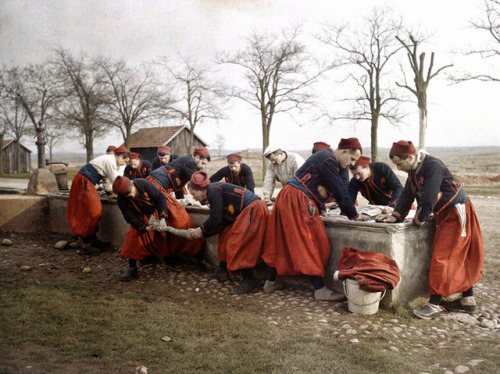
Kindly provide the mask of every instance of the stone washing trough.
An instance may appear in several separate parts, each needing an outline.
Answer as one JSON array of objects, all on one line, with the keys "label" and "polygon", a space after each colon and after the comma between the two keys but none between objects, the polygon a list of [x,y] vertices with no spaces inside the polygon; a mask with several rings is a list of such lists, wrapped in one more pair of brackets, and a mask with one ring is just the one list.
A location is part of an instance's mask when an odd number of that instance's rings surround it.
[{"label": "stone washing trough", "polygon": [[[413,305],[420,303],[428,296],[428,274],[435,227],[432,222],[427,222],[420,228],[414,227],[409,223],[389,224],[370,222],[353,222],[339,216],[330,216],[322,218],[330,243],[331,251],[325,279],[328,286],[342,293],[342,284],[333,281],[332,274],[337,269],[338,261],[342,248],[347,247],[378,252],[391,257],[397,262],[401,272],[401,280],[395,289],[387,293],[382,303],[383,308],[389,306],[396,302]],[[0,189],[0,232],[30,232],[72,234],[66,218],[67,194],[61,193],[38,196],[31,196],[13,193],[16,191]],[[123,244],[129,225],[125,222],[116,202],[102,199],[103,215],[99,225],[99,237],[119,247]],[[208,260],[217,263],[217,237],[211,237],[206,242],[204,253]],[[201,223],[208,218],[208,209],[204,207],[188,207],[187,209],[196,225]],[[300,277],[285,277],[285,282],[294,283],[300,281]]]}]

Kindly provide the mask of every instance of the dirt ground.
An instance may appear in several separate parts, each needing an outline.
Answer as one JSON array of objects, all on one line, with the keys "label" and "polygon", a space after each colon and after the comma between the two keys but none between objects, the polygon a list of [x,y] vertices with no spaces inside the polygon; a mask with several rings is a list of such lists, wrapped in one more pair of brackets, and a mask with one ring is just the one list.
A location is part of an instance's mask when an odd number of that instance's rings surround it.
[{"label": "dirt ground", "polygon": [[[180,304],[189,302],[195,298],[197,303],[205,301],[215,303],[214,308],[228,308],[236,313],[242,308],[249,309],[256,317],[277,325],[297,319],[302,333],[317,337],[325,333],[321,329],[328,325],[328,333],[349,343],[366,337],[348,335],[352,330],[373,340],[378,333],[386,345],[387,328],[391,333],[394,341],[385,348],[381,347],[381,354],[397,353],[403,361],[408,357],[415,362],[416,372],[443,372],[444,368],[452,369],[462,364],[472,368],[473,372],[490,373],[500,369],[497,355],[488,353],[498,351],[499,327],[490,329],[474,326],[474,334],[466,321],[458,321],[443,317],[441,321],[420,323],[409,315],[395,311],[381,311],[377,317],[369,319],[356,317],[348,313],[346,303],[334,304],[313,301],[309,288],[287,289],[268,295],[261,292],[252,295],[231,296],[229,290],[238,284],[238,277],[223,285],[211,280],[194,262],[175,266],[167,264],[147,265],[140,268],[140,279],[129,283],[122,283],[117,280],[126,266],[126,261],[119,256],[119,249],[115,248],[95,256],[86,256],[78,253],[78,249],[56,250],[53,245],[59,240],[75,241],[73,237],[57,235],[1,234],[0,239],[8,238],[13,242],[13,246],[0,246],[0,289],[10,293],[49,283],[93,288],[94,292],[105,295],[139,294],[150,302],[158,298],[171,298]],[[488,311],[493,319],[498,318],[500,293],[500,232],[497,227],[500,216],[500,197],[472,197],[481,224],[485,247],[485,276],[476,289],[476,298],[481,305],[480,312]],[[51,357],[47,359],[35,359],[11,336],[28,331],[16,325],[17,333],[13,333],[4,316],[0,316],[0,335],[9,336],[9,340],[0,343],[0,373],[93,372],[109,372],[110,365],[92,369],[92,365],[79,367],[67,364],[60,364],[61,357]],[[179,369],[171,372],[199,372],[178,363]],[[448,353],[422,353],[424,349],[432,351],[448,346]],[[467,347],[468,353],[457,355],[453,347]],[[418,330],[436,337],[436,341],[423,339]],[[161,363],[157,363],[156,372],[163,372]],[[129,362],[128,368],[135,367],[138,361]],[[206,369],[211,372],[221,372],[219,368]],[[285,372],[289,371],[274,368],[274,372]],[[405,372],[404,367],[393,372]],[[365,368],[359,372],[373,372]],[[81,272],[89,267],[90,273]],[[267,372],[257,367],[255,371]],[[447,326],[442,330],[442,322]],[[428,367],[424,371],[417,368]],[[162,284],[169,287],[161,288]]]}]

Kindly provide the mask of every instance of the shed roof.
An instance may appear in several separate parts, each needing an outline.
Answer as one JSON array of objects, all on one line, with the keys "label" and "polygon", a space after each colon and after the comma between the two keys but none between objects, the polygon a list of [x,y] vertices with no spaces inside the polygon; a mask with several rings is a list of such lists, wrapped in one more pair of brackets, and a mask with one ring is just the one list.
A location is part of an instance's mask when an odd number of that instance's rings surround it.
[{"label": "shed roof", "polygon": [[[173,139],[185,128],[189,131],[191,130],[186,126],[182,125],[180,126],[169,126],[149,128],[144,128],[140,129],[136,132],[130,135],[129,146],[131,148],[141,148],[156,147],[167,144]],[[195,134],[193,135],[202,143],[206,146],[208,144]]]},{"label": "shed roof", "polygon": [[[15,143],[16,141],[12,139],[3,139],[2,142],[2,149],[3,149],[8,146],[12,143]],[[27,147],[22,144],[20,144],[21,146],[22,147],[28,151],[28,152],[32,153],[32,151],[27,148]]]}]

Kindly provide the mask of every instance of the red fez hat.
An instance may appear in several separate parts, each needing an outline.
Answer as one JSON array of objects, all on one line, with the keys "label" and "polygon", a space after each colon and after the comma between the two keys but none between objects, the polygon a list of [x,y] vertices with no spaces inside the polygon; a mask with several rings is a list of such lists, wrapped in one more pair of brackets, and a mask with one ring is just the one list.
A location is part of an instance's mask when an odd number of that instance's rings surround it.
[{"label": "red fez hat", "polygon": [[355,165],[358,166],[358,165],[364,168],[368,167],[371,159],[368,157],[364,156],[360,156],[360,158],[356,161]]},{"label": "red fez hat", "polygon": [[117,147],[111,145],[107,148],[106,152],[110,152],[115,150],[116,148]]},{"label": "red fez hat", "polygon": [[130,158],[133,159],[139,159],[139,153],[131,152],[130,154]]},{"label": "red fez hat", "polygon": [[342,138],[339,143],[338,148],[339,149],[360,149],[362,153],[362,148],[360,143],[358,139],[354,137],[352,138],[348,138],[346,139]]},{"label": "red fez hat", "polygon": [[324,142],[315,142],[313,145],[312,153],[315,153],[331,147],[330,145]]},{"label": "red fez hat", "polygon": [[411,140],[410,141],[401,140],[397,142],[394,142],[390,151],[390,153],[399,156],[407,156],[416,154],[416,150]]},{"label": "red fez hat", "polygon": [[129,153],[129,150],[123,146],[121,146],[119,147],[114,150],[114,154],[125,153]]},{"label": "red fez hat", "polygon": [[128,192],[130,184],[130,180],[126,177],[118,176],[115,180],[113,184],[113,191],[115,194],[122,195],[126,195]]},{"label": "red fez hat", "polygon": [[157,150],[157,153],[170,154],[171,150],[171,148],[167,146],[159,146]]},{"label": "red fez hat", "polygon": [[207,148],[198,148],[193,150],[193,156],[201,156],[207,158],[210,162],[210,155]]},{"label": "red fez hat", "polygon": [[189,183],[190,187],[194,189],[200,190],[204,189],[210,184],[210,180],[206,172],[196,171],[198,172],[193,173]]},{"label": "red fez hat", "polygon": [[241,162],[242,158],[242,156],[238,154],[234,153],[232,154],[227,155],[227,161],[229,162],[234,161]]}]

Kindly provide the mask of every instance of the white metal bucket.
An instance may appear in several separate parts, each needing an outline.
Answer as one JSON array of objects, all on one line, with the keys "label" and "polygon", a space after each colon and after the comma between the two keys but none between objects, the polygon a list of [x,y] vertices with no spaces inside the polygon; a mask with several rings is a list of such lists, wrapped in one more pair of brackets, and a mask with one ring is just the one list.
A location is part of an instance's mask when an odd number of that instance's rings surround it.
[{"label": "white metal bucket", "polygon": [[343,281],[344,293],[348,300],[348,308],[352,313],[364,315],[372,315],[377,313],[379,307],[379,303],[384,297],[387,291],[379,292],[371,292],[365,291],[360,289],[357,281],[352,279],[347,279]]}]

